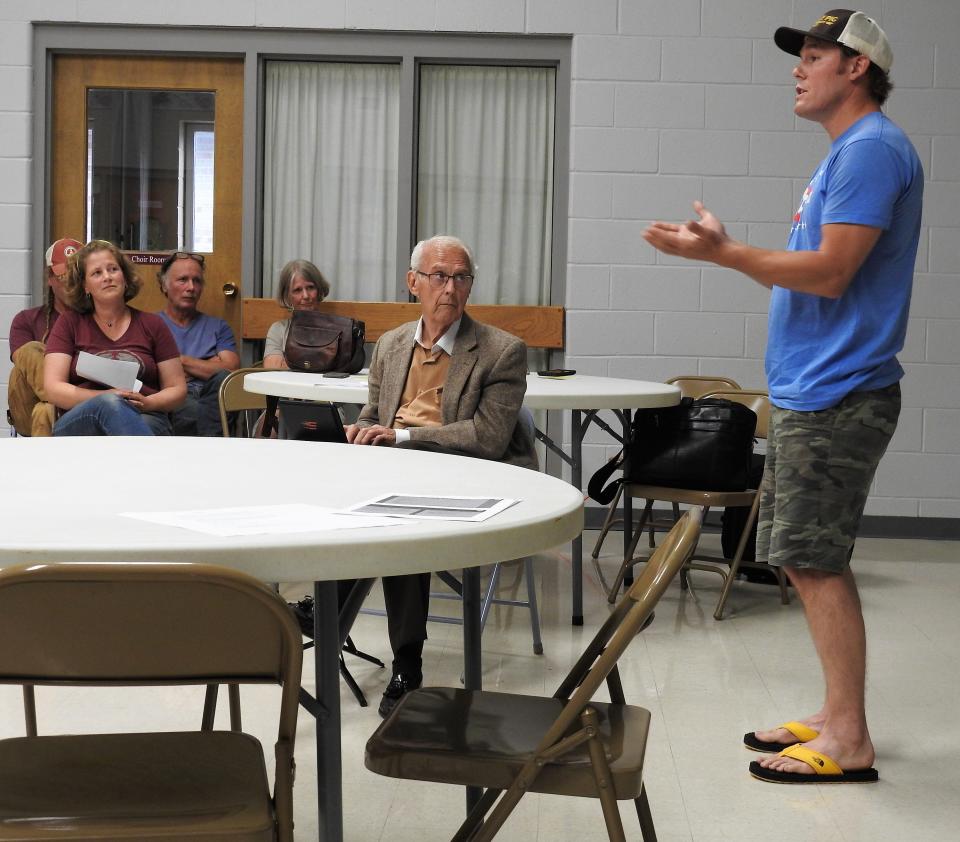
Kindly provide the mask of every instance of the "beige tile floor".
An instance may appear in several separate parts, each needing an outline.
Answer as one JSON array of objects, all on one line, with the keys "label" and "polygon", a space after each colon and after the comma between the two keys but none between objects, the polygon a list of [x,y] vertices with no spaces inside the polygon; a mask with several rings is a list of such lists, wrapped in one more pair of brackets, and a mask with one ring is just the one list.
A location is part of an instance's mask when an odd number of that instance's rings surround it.
[{"label": "beige tile floor", "polygon": [[[952,841],[960,838],[960,651],[960,543],[865,538],[858,543],[854,568],[861,585],[869,638],[868,709],[878,753],[879,785],[786,787],[756,782],[745,771],[753,755],[739,745],[743,732],[812,712],[822,700],[819,672],[798,604],[781,607],[773,588],[738,583],[731,596],[729,617],[718,623],[711,618],[720,579],[708,573],[693,573],[694,589],[684,594],[676,584],[668,592],[651,627],[632,645],[621,667],[627,699],[654,712],[645,776],[660,842],[700,842],[828,839],[848,842]],[[379,721],[375,707],[389,673],[352,658],[349,665],[373,704],[362,710],[342,687],[345,818],[346,838],[352,842],[426,842],[449,839],[462,817],[463,793],[454,787],[382,779],[364,770],[362,746]],[[536,566],[543,618],[544,655],[533,655],[526,611],[514,608],[494,608],[484,639],[484,686],[518,692],[551,693],[604,614],[607,608],[591,570],[585,584],[585,627],[569,626],[569,554],[563,549],[538,557]],[[199,721],[200,695],[194,688],[110,691],[43,688],[38,691],[40,731],[131,730],[153,721],[165,728],[191,727]],[[543,842],[590,842],[607,838],[596,801],[526,796],[499,838]],[[316,839],[315,764],[312,721],[303,714],[298,729],[296,804],[297,839]],[[424,658],[428,682],[453,685],[461,671],[461,628],[433,623]],[[277,694],[270,687],[244,691],[245,727],[269,746]],[[360,616],[354,634],[358,645],[389,660],[384,618]],[[22,734],[19,689],[0,686],[0,737]],[[608,540],[602,566],[614,571],[619,534]],[[629,839],[640,839],[631,805],[622,809]],[[505,570],[503,591],[515,590],[520,583],[512,567]],[[284,594],[296,599],[305,589],[290,586]],[[312,684],[312,662],[307,661],[304,681]],[[455,612],[455,604],[442,602],[438,609]]]}]

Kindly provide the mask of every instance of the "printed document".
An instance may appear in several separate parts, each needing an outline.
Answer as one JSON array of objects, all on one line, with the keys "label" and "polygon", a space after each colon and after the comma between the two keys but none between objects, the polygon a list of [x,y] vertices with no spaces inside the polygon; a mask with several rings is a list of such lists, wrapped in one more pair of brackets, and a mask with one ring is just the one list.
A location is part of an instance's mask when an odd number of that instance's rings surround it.
[{"label": "printed document", "polygon": [[343,514],[378,515],[399,518],[405,518],[439,520],[452,520],[480,522],[490,518],[519,502],[515,499],[484,497],[415,495],[398,493],[393,493],[380,496],[364,503],[343,510]]}]

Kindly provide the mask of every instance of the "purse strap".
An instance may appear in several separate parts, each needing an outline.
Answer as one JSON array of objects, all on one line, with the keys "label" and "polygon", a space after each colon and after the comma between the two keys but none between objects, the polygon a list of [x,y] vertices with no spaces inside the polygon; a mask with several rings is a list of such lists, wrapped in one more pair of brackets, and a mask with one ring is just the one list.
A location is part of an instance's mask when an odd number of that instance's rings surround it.
[{"label": "purse strap", "polygon": [[260,437],[265,438],[270,438],[272,433],[274,423],[277,417],[279,402],[279,396],[268,395],[266,398],[266,405],[263,422],[261,428]]},{"label": "purse strap", "polygon": [[611,459],[602,467],[595,472],[589,481],[587,490],[589,497],[603,505],[609,504],[615,496],[617,486],[624,481],[622,477],[615,480],[605,487],[604,486],[615,471],[623,465],[624,459],[624,449],[620,450],[618,454]]}]

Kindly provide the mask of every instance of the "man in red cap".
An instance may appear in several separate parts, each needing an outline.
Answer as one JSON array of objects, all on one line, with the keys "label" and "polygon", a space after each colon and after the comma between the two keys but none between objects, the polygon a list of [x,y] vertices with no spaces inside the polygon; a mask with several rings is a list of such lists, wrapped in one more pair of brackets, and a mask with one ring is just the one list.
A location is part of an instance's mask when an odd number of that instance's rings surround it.
[{"label": "man in red cap", "polygon": [[46,401],[43,386],[43,364],[46,339],[61,313],[67,308],[61,279],[66,275],[68,260],[83,244],[74,239],[62,238],[54,242],[45,253],[46,288],[45,303],[40,306],[24,310],[15,316],[10,328],[9,341],[13,366],[8,384],[8,403],[10,420],[18,434],[26,436],[50,436],[55,418],[54,406]]},{"label": "man in red cap", "polygon": [[749,765],[752,776],[779,784],[876,782],[875,753],[865,714],[866,633],[858,591],[849,563],[873,475],[895,429],[900,409],[900,380],[904,372],[896,357],[904,343],[920,228],[924,176],[917,153],[904,132],[881,111],[892,86],[888,74],[894,57],[886,36],[875,20],[862,12],[836,8],[821,16],[808,31],[781,26],[773,37],[779,48],[796,56],[794,114],[822,125],[832,145],[805,189],[794,217],[786,251],[762,249],[734,240],[700,201],[693,204],[700,220],[679,224],[655,222],[643,233],[646,240],[664,253],[708,261],[740,272],[771,290],[765,367],[772,409],[758,523],[757,556],[783,568],[800,598],[823,672],[826,696],[820,710],[774,728],[745,734],[744,745],[768,756]]}]

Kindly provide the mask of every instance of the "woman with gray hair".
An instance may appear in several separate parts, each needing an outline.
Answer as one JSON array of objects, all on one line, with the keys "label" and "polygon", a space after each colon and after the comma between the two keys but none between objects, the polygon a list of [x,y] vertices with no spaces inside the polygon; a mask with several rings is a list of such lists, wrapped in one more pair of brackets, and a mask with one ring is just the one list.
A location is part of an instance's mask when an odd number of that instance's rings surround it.
[{"label": "woman with gray hair", "polygon": [[[313,309],[330,294],[330,285],[318,268],[310,261],[302,259],[288,261],[281,269],[276,297],[280,305],[290,310],[308,310]],[[265,344],[263,366],[267,369],[288,369],[288,365],[284,353],[290,322],[290,317],[273,322],[267,333]]]}]

